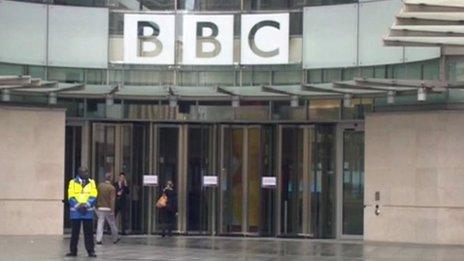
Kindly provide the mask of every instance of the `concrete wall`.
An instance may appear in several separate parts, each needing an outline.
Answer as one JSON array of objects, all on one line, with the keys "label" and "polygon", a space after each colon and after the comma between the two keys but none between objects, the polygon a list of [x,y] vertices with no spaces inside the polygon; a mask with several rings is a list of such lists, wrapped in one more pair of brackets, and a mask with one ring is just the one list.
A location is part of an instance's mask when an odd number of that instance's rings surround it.
[{"label": "concrete wall", "polygon": [[61,201],[63,197],[65,137],[65,112],[61,109],[29,108],[0,105],[0,235],[63,234],[63,205]]},{"label": "concrete wall", "polygon": [[[442,244],[464,244],[464,112],[438,111],[436,112],[382,113],[368,115],[365,124],[366,137],[365,142],[365,201],[366,205],[364,218],[365,240]],[[380,215],[376,216],[374,209],[377,203],[380,207]],[[380,191],[380,201],[375,201],[375,191]]]}]

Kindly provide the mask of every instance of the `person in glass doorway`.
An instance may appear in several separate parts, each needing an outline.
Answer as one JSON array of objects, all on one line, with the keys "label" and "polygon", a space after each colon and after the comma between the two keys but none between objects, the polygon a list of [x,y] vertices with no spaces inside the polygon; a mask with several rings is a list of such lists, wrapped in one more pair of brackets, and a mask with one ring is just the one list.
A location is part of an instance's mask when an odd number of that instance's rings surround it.
[{"label": "person in glass doorway", "polygon": [[101,245],[103,236],[103,229],[105,221],[106,220],[111,230],[112,235],[114,244],[118,243],[120,239],[118,236],[118,231],[115,222],[115,218],[114,214],[115,206],[116,191],[114,187],[111,182],[113,177],[111,173],[107,173],[105,176],[105,181],[101,183],[98,188],[99,193],[97,199],[97,208],[96,213],[98,218],[96,240],[97,244]]},{"label": "person in glass doorway", "polygon": [[125,173],[121,172],[119,176],[118,180],[114,185],[116,189],[116,197],[115,216],[117,219],[117,215],[120,214],[121,232],[122,235],[126,235],[126,224],[127,208],[127,204],[128,200],[127,200],[129,193],[129,188],[125,177]]},{"label": "person in glass doorway", "polygon": [[164,207],[159,207],[160,220],[161,226],[161,237],[165,237],[167,233],[170,238],[172,235],[172,231],[175,227],[177,208],[177,195],[174,189],[174,185],[173,185],[172,181],[167,181],[166,185],[162,191],[162,195],[166,196],[167,200]]}]

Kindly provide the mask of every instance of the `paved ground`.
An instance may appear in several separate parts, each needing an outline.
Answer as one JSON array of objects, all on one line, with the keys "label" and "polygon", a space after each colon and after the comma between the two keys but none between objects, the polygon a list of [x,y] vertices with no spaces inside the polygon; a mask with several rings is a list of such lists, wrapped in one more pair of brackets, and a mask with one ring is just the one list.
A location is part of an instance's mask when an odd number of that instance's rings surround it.
[{"label": "paved ground", "polygon": [[[113,245],[108,237],[103,246],[96,246],[97,260],[199,260],[206,261],[219,260],[232,261],[253,260],[264,261],[293,260],[297,261],[301,260],[322,261],[335,260],[352,261],[356,260],[405,261],[415,260],[426,261],[444,260],[449,261],[464,261],[464,247],[458,246],[440,246],[405,244],[371,243],[356,241],[338,241],[287,239],[237,238],[211,237],[177,237],[164,239],[153,236],[130,236],[123,238],[120,244]],[[87,260],[86,253],[80,239],[79,258],[65,258],[64,254],[68,251],[69,238],[54,236],[32,236],[28,237],[6,236],[0,236],[0,260]]]}]

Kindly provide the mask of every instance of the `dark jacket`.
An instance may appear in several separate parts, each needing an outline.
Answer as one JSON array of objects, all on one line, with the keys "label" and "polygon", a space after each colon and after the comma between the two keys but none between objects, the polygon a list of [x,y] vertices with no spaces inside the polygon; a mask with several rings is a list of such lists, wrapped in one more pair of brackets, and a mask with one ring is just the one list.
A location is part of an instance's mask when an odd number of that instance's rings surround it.
[{"label": "dark jacket", "polygon": [[[129,188],[126,182],[125,186],[119,186],[119,182],[113,183],[116,190],[116,199],[117,203],[124,203],[128,197],[129,192]],[[121,192],[121,195],[118,195],[118,192]]]},{"label": "dark jacket", "polygon": [[163,191],[163,195],[164,193],[167,197],[167,203],[166,210],[170,212],[176,213],[177,211],[177,195],[175,191],[176,190],[164,188]]}]

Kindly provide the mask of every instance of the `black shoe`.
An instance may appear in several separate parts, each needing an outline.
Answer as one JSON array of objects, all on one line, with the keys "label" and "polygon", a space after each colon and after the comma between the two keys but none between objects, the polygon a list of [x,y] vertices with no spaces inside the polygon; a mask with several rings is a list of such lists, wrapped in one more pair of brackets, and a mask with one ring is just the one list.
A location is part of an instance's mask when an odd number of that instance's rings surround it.
[{"label": "black shoe", "polygon": [[117,240],[113,242],[113,244],[117,244],[121,239],[122,238],[118,238]]},{"label": "black shoe", "polygon": [[91,257],[94,258],[98,256],[94,253],[96,252],[91,252],[93,253],[89,253],[88,256],[89,257]]},{"label": "black shoe", "polygon": [[101,241],[97,241],[96,244],[98,245],[102,245],[102,242]]},{"label": "black shoe", "polygon": [[64,256],[69,257],[76,257],[77,255],[77,253],[70,253],[72,252],[68,253]]}]

